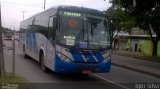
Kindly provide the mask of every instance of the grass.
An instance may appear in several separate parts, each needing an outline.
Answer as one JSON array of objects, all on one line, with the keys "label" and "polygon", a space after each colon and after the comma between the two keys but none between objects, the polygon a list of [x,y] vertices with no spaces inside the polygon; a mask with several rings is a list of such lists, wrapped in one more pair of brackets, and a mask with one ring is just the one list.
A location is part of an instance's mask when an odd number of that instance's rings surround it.
[{"label": "grass", "polygon": [[0,77],[0,83],[27,83],[27,80],[25,78],[18,75],[13,76],[13,74],[7,73],[2,77]]},{"label": "grass", "polygon": [[115,51],[117,52],[113,52],[113,54],[118,54],[118,55],[131,57],[141,59],[151,61],[160,63],[160,57],[155,57],[148,55],[146,55],[141,53],[135,52],[121,51]]}]

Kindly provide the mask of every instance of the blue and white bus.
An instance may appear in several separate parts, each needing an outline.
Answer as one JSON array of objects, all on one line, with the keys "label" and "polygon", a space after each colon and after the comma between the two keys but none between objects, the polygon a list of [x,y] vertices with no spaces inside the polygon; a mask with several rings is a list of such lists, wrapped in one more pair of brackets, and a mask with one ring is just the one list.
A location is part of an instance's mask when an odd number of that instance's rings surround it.
[{"label": "blue and white bus", "polygon": [[52,70],[58,73],[92,73],[92,72],[96,73],[100,73],[109,72],[111,67],[111,59],[110,30],[108,25],[108,21],[105,16],[103,12],[96,10],[88,8],[72,6],[63,6],[65,5],[61,6],[53,7],[45,11],[31,17],[21,22],[20,27],[20,46],[22,49],[24,57],[30,56],[31,57],[39,62],[40,62],[42,71],[47,71],[47,68],[48,69]]}]

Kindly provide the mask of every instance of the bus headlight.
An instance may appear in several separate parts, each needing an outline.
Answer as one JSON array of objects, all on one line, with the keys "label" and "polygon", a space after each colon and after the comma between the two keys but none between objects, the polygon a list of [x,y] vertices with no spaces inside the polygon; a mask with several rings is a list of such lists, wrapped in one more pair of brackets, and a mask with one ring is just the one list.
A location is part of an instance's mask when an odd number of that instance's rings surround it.
[{"label": "bus headlight", "polygon": [[103,62],[108,63],[111,59],[111,57],[110,56],[106,57],[103,61]]},{"label": "bus headlight", "polygon": [[69,58],[61,53],[57,52],[58,57],[62,60],[68,62],[70,62],[70,58]]}]

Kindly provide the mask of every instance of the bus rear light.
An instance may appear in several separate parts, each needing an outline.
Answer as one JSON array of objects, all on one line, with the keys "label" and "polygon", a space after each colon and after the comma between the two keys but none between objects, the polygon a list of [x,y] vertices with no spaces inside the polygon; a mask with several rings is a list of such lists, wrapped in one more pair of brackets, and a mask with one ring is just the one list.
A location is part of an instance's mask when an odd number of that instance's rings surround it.
[{"label": "bus rear light", "polygon": [[84,70],[83,69],[82,74],[91,74],[93,72],[90,70]]}]

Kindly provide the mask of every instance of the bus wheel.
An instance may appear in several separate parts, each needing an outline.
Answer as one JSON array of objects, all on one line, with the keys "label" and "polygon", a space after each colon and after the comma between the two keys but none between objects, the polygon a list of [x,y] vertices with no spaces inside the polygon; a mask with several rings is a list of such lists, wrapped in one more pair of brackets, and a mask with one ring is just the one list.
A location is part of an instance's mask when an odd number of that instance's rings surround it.
[{"label": "bus wheel", "polygon": [[44,59],[44,54],[42,52],[40,55],[40,62],[42,71],[47,72],[48,72],[48,68],[45,66]]},{"label": "bus wheel", "polygon": [[23,56],[24,58],[28,58],[30,57],[26,54],[25,47],[26,46],[23,46]]}]

